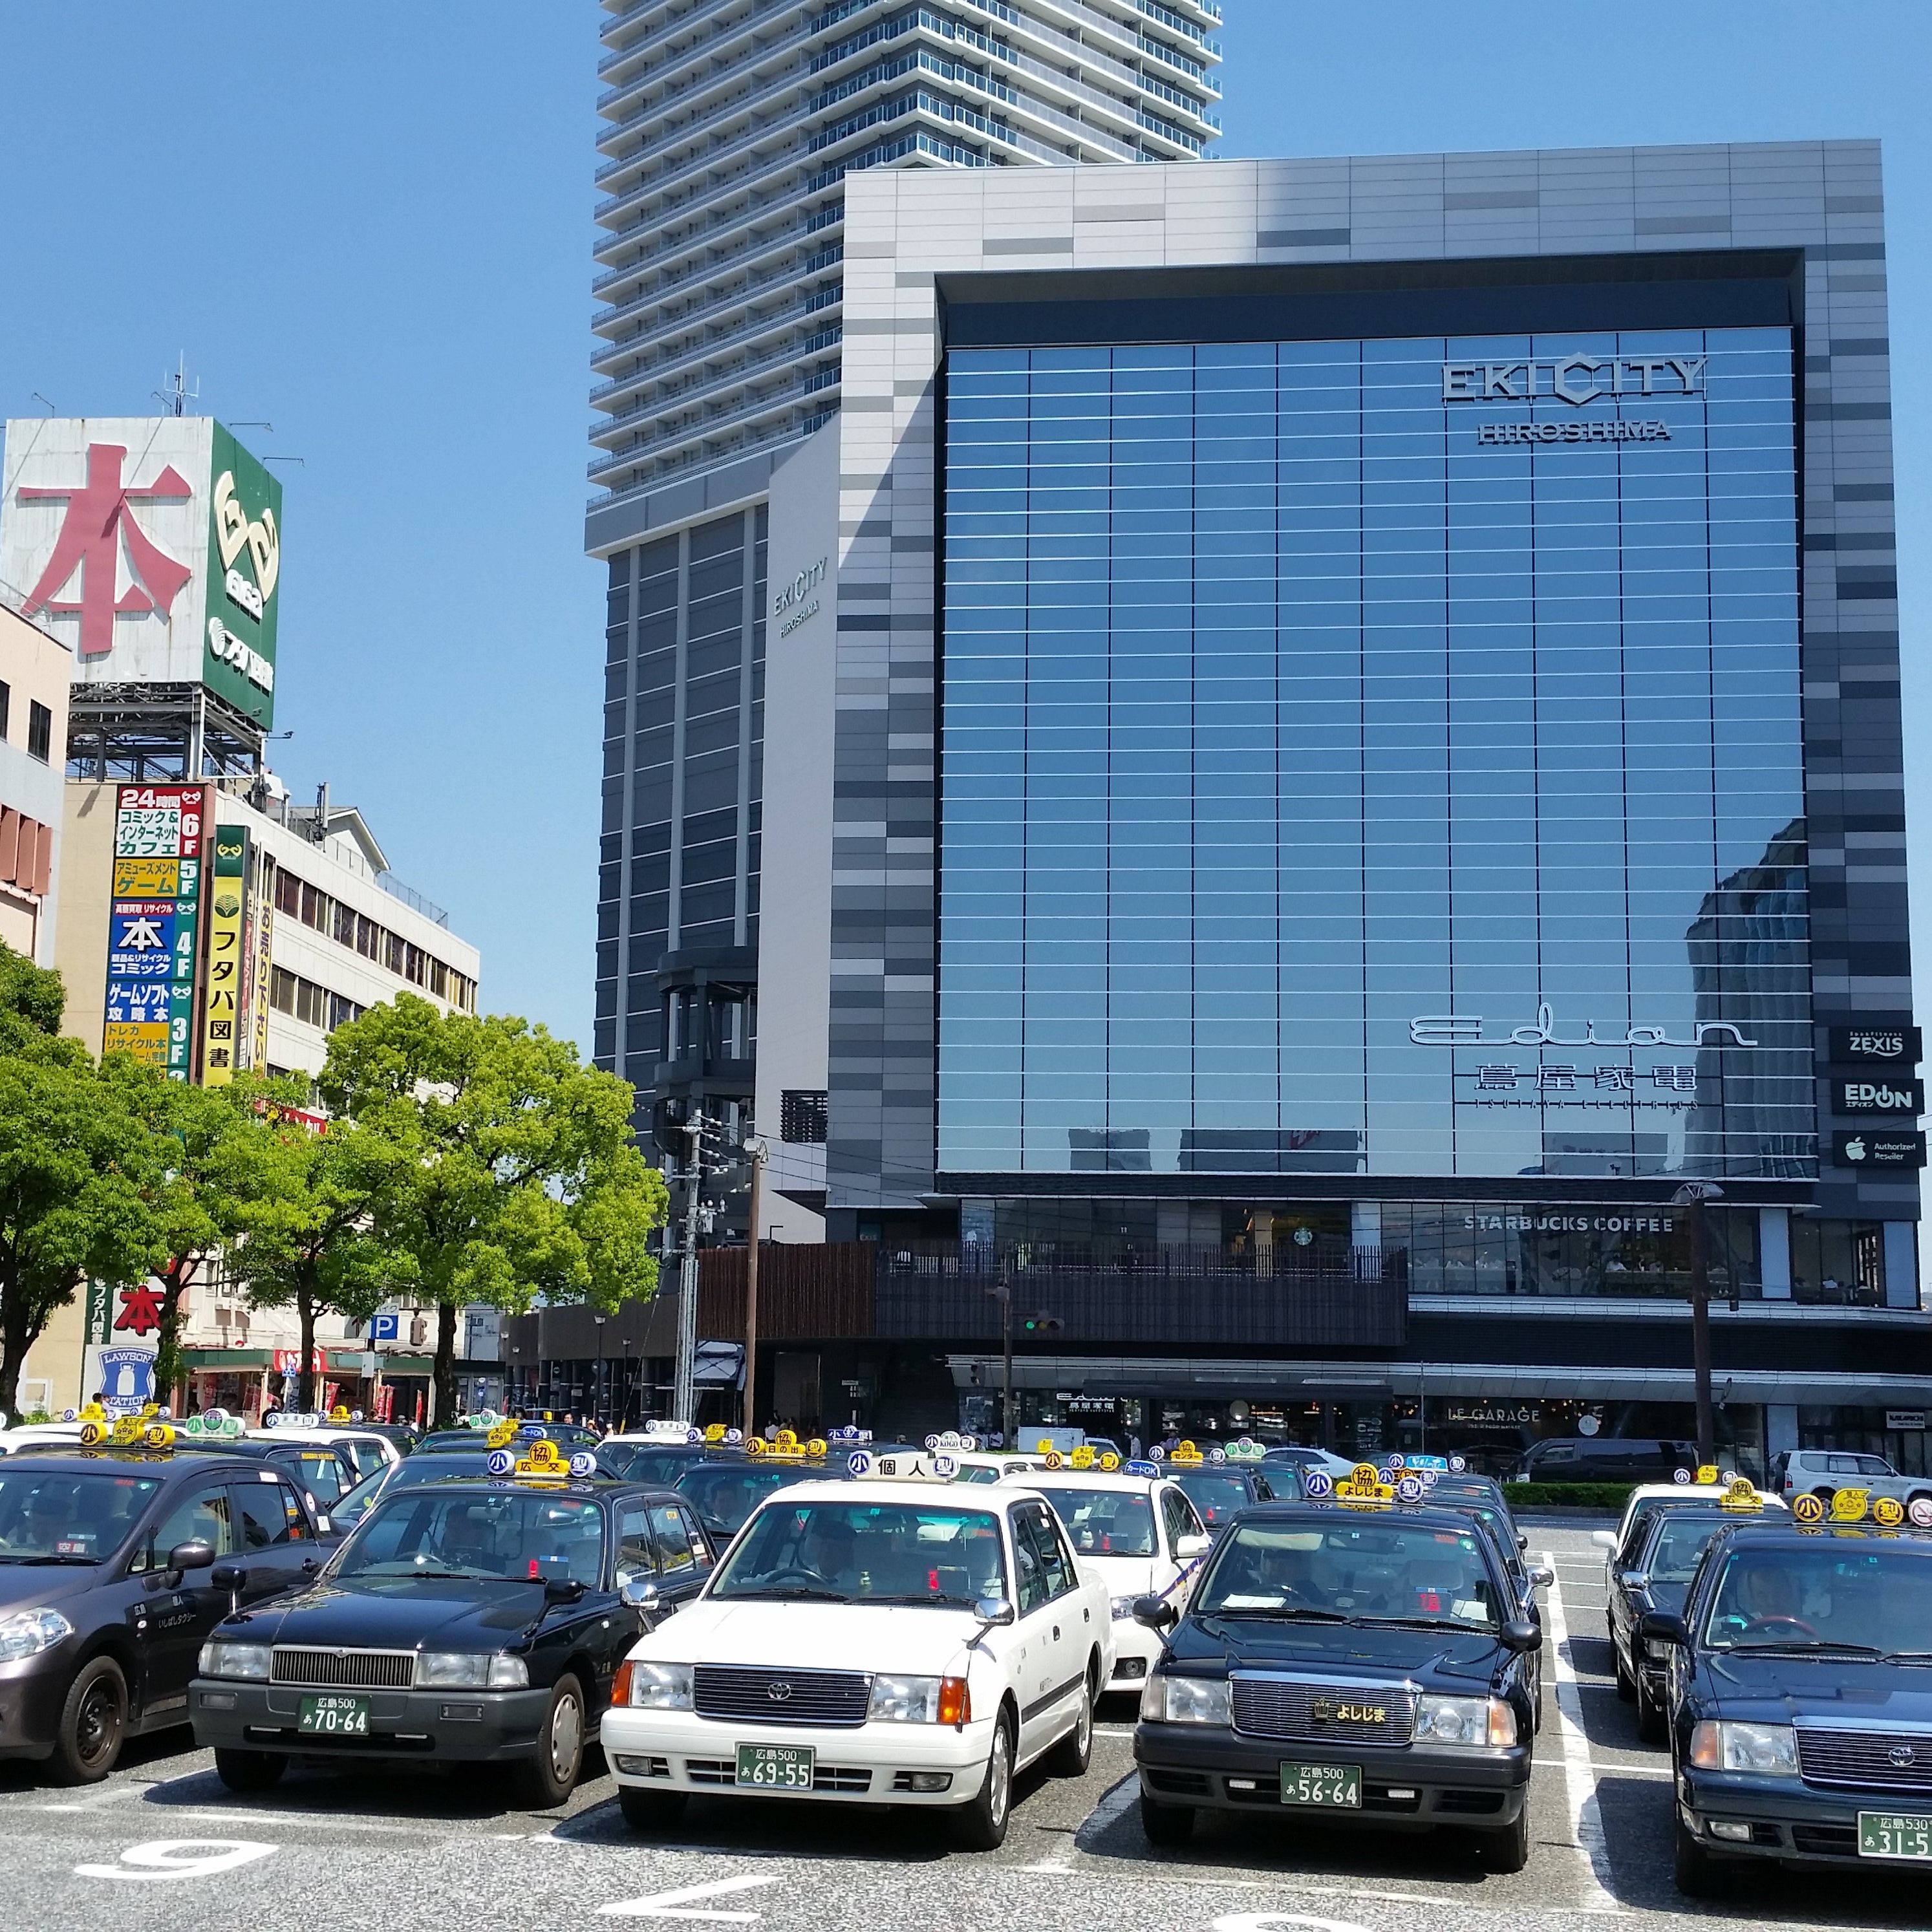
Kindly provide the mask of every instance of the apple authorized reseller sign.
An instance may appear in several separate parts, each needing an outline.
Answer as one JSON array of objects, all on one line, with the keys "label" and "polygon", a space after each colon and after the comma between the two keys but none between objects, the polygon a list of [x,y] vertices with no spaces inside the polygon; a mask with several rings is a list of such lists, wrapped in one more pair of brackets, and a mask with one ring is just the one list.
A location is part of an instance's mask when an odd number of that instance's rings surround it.
[{"label": "apple authorized reseller sign", "polygon": [[1874,1168],[1923,1168],[1927,1163],[1926,1137],[1922,1131],[1875,1128],[1834,1134],[1832,1156],[1835,1165],[1845,1167]]}]

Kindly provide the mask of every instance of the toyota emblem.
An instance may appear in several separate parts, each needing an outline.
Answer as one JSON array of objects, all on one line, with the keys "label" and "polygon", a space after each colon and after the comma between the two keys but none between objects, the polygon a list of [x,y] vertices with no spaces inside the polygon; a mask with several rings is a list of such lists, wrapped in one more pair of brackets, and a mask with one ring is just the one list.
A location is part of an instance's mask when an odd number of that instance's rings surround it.
[{"label": "toyota emblem", "polygon": [[767,1683],[767,1696],[772,1701],[782,1702],[790,1699],[792,1688],[788,1682],[776,1681]]},{"label": "toyota emblem", "polygon": [[1900,1744],[1890,1748],[1887,1753],[1888,1762],[1894,1767],[1902,1768],[1913,1766],[1916,1761],[1916,1755],[1913,1748],[1909,1744]]}]

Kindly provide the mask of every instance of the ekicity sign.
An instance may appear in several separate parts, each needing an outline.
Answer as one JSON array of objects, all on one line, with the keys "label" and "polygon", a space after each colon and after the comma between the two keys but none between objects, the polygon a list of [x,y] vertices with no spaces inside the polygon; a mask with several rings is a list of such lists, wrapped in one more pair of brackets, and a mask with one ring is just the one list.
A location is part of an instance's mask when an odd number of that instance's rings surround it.
[{"label": "ekicity sign", "polygon": [[1473,362],[1445,362],[1442,364],[1442,400],[1446,402],[1530,401],[1546,397],[1580,406],[1599,399],[1702,394],[1708,357],[1637,357],[1574,355],[1556,358]]}]

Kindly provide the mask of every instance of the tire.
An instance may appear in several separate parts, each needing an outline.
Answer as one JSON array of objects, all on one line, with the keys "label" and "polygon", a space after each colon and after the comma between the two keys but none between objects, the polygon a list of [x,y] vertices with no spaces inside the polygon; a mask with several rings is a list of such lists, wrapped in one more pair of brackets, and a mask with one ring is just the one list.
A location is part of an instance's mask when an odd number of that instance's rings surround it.
[{"label": "tire", "polygon": [[577,1677],[568,1672],[558,1679],[532,1756],[518,1767],[517,1781],[520,1796],[531,1809],[550,1809],[566,1802],[576,1784],[581,1770],[585,1744],[585,1708],[584,1693]]},{"label": "tire", "polygon": [[1612,1642],[1616,1692],[1620,1700],[1627,1702],[1633,1702],[1637,1696],[1636,1684],[1625,1666],[1621,1651]]},{"label": "tire", "polygon": [[1688,1832],[1679,1813],[1675,1820],[1672,1879],[1677,1891],[1685,1896],[1701,1900],[1723,1897],[1729,1888],[1722,1864]]},{"label": "tire", "polygon": [[50,1769],[53,1780],[65,1786],[96,1782],[107,1777],[118,1762],[126,1735],[130,1702],[125,1675],[112,1658],[104,1655],[93,1658],[80,1668],[70,1687],[61,1711]]},{"label": "tire", "polygon": [[1478,1832],[1473,1834],[1478,1858],[1484,1870],[1498,1874],[1520,1873],[1528,1864],[1530,1854],[1529,1809],[1527,1792],[1516,1821],[1510,1826]]},{"label": "tire", "polygon": [[1823,1504],[1827,1518],[1829,1516],[1834,1498],[1835,1492],[1829,1489],[1819,1488],[1810,1492]]},{"label": "tire", "polygon": [[1196,1816],[1195,1808],[1164,1804],[1149,1798],[1143,1790],[1140,1798],[1140,1818],[1144,1835],[1152,1845],[1174,1847],[1187,1843],[1192,1835]]},{"label": "tire", "polygon": [[1666,1738],[1666,1713],[1652,1697],[1640,1668],[1636,1681],[1635,1696],[1636,1730],[1640,1741],[1650,1744],[1661,1744]]},{"label": "tire", "polygon": [[227,1789],[238,1792],[260,1792],[271,1788],[280,1780],[290,1762],[286,1754],[244,1750],[218,1748],[214,1751],[215,1771],[220,1781]]},{"label": "tire", "polygon": [[1055,1777],[1075,1778],[1084,1776],[1090,1764],[1095,1700],[1093,1674],[1091,1670],[1083,1682],[1081,1705],[1074,1728],[1052,1748],[1047,1758],[1047,1768]]},{"label": "tire", "polygon": [[687,1794],[680,1791],[650,1791],[629,1786],[620,1786],[618,1794],[620,1808],[627,1825],[636,1830],[653,1833],[671,1831],[681,1822],[687,1807]]},{"label": "tire", "polygon": [[1014,1720],[1004,1711],[997,1721],[986,1770],[979,1792],[973,1799],[956,1810],[952,1821],[954,1840],[962,1849],[979,1851],[994,1851],[1004,1843],[1010,1816],[1016,1748]]}]

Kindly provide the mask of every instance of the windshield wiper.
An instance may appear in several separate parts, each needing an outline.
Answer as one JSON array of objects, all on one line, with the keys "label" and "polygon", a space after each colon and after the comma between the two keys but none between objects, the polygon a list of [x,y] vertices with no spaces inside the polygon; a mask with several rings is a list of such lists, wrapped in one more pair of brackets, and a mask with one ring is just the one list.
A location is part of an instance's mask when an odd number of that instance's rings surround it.
[{"label": "windshield wiper", "polygon": [[714,1592],[716,1595],[724,1600],[750,1599],[782,1600],[809,1600],[844,1604],[854,1600],[841,1592],[802,1586],[782,1588],[751,1586]]},{"label": "windshield wiper", "polygon": [[924,1593],[904,1593],[886,1595],[867,1595],[852,1600],[864,1605],[892,1606],[915,1606],[962,1608],[971,1608],[974,1599]]},{"label": "windshield wiper", "polygon": [[1494,1634],[1496,1627],[1493,1624],[1470,1622],[1450,1616],[1369,1616],[1358,1620],[1367,1625],[1434,1629],[1451,1629],[1468,1634]]},{"label": "windshield wiper", "polygon": [[101,1561],[100,1558],[70,1553],[59,1553],[25,1556],[10,1556],[0,1559],[28,1567],[72,1564],[96,1567]]},{"label": "windshield wiper", "polygon": [[1347,1614],[1334,1611],[1288,1606],[1277,1607],[1228,1606],[1202,1613],[1217,1617],[1264,1617],[1274,1619],[1302,1621],[1354,1626],[1362,1621]]},{"label": "windshield wiper", "polygon": [[1886,1653],[1881,1660],[1889,1664],[1932,1664],[1932,1651],[1918,1650],[1901,1650]]},{"label": "windshield wiper", "polygon": [[1876,1646],[1820,1640],[1814,1641],[1784,1640],[1766,1642],[1736,1643],[1728,1647],[1732,1654],[1808,1655],[1821,1653],[1880,1658],[1884,1655]]}]

